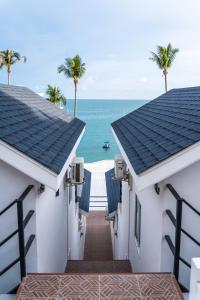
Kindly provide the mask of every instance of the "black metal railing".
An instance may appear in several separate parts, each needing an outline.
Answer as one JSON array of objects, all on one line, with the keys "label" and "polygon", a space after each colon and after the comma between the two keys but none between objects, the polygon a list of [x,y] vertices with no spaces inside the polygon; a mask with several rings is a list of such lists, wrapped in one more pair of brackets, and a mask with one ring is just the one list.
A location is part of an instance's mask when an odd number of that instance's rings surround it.
[{"label": "black metal railing", "polygon": [[[23,212],[23,201],[33,188],[33,185],[29,185],[24,191],[19,198],[15,200],[0,212],[0,216],[1,216],[5,213],[12,207],[16,204],[17,208],[17,218],[18,226],[16,230],[15,230],[0,242],[0,247],[1,247],[6,244],[9,240],[17,234],[18,234],[19,256],[7,265],[4,269],[0,270],[0,276],[1,276],[11,269],[12,267],[18,263],[20,264],[20,275],[21,279],[26,276],[26,256],[35,238],[35,235],[30,235],[30,236],[25,246],[24,235],[24,230],[27,225],[31,219],[34,213],[33,209],[29,211],[25,218],[24,219]],[[17,287],[13,288],[9,293],[15,293],[17,288]]]},{"label": "black metal railing", "polygon": [[167,215],[171,221],[175,228],[175,241],[174,245],[169,235],[165,235],[165,239],[174,257],[174,259],[173,272],[183,291],[187,293],[188,289],[182,285],[179,281],[180,260],[183,264],[184,264],[189,268],[191,268],[191,264],[180,255],[181,245],[181,236],[182,232],[184,234],[192,241],[198,246],[200,247],[200,242],[196,239],[188,232],[183,228],[182,227],[182,216],[183,204],[187,205],[191,210],[199,216],[200,216],[200,212],[184,199],[180,196],[171,184],[166,184],[167,187],[176,200],[176,218],[171,211],[172,210],[166,210]]}]

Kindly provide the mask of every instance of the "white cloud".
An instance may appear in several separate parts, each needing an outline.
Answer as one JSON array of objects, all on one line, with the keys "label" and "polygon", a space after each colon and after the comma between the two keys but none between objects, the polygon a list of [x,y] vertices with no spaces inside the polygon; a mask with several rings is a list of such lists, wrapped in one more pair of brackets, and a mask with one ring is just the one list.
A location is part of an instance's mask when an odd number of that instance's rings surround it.
[{"label": "white cloud", "polygon": [[[163,82],[162,73],[153,62],[148,60],[150,50],[155,50],[158,44],[165,45],[170,41],[174,47],[179,47],[180,51],[169,73],[169,88],[200,84],[200,0],[153,0],[149,1],[145,0],[103,0],[99,1],[89,0],[82,1],[78,0],[57,0],[57,6],[53,1],[45,0],[41,1],[29,0],[14,1],[10,0],[1,0],[1,7],[4,12],[1,17],[0,25],[1,47],[6,48],[10,47],[29,57],[26,65],[20,64],[13,67],[12,82],[17,84],[19,83],[33,88],[38,92],[44,92],[48,84],[59,86],[69,99],[74,96],[74,88],[72,80],[67,79],[61,74],[57,74],[57,66],[63,62],[64,58],[79,53],[86,64],[87,69],[86,73],[79,83],[78,96],[82,98],[152,98],[163,92]],[[6,72],[2,71],[0,80],[6,82]]]},{"label": "white cloud", "polygon": [[139,81],[146,83],[148,80],[148,78],[144,76],[140,78]]}]

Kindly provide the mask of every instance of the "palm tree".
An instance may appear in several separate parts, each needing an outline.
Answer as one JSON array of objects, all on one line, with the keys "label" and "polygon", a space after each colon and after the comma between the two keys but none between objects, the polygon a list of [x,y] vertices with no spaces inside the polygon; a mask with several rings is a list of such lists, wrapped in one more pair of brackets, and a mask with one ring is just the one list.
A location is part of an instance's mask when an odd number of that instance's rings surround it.
[{"label": "palm tree", "polygon": [[58,73],[64,73],[64,75],[68,78],[72,78],[74,83],[75,92],[74,101],[74,117],[76,116],[77,98],[77,87],[79,80],[84,74],[86,70],[85,65],[85,63],[82,63],[81,57],[78,55],[74,56],[76,57],[64,59],[66,60],[65,61],[64,64],[60,65],[58,68]]},{"label": "palm tree", "polygon": [[3,66],[3,63],[0,57],[0,70],[1,70]]},{"label": "palm tree", "polygon": [[58,104],[63,103],[61,104],[66,105],[66,99],[58,87],[53,87],[50,85],[48,85],[48,89],[47,87],[46,93],[49,97],[46,99],[55,104]]},{"label": "palm tree", "polygon": [[17,52],[7,49],[9,50],[1,51],[0,52],[1,66],[5,67],[7,68],[8,80],[8,85],[10,84],[10,80],[11,70],[12,65],[16,63],[17,62],[21,61],[25,63],[27,59],[26,58],[25,56],[22,56]]},{"label": "palm tree", "polygon": [[163,74],[165,81],[165,90],[167,93],[167,80],[168,70],[171,66],[176,56],[176,55],[179,51],[179,49],[177,48],[172,48],[172,45],[169,43],[167,46],[167,47],[158,46],[157,49],[157,53],[151,51],[152,57],[149,59],[155,62],[162,71],[163,69]]}]

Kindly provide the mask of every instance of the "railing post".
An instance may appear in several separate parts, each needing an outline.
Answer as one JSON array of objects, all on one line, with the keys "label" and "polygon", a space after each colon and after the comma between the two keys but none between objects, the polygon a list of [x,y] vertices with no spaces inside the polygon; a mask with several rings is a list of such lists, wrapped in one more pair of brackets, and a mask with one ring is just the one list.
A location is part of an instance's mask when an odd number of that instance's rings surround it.
[{"label": "railing post", "polygon": [[173,272],[175,276],[177,281],[178,281],[179,277],[179,261],[180,255],[181,239],[181,235],[182,217],[182,200],[180,197],[178,200],[177,198],[176,209],[176,224],[175,241],[175,245],[174,262],[174,267]]},{"label": "railing post", "polygon": [[23,214],[23,201],[17,200],[17,210],[18,226],[18,230],[19,248],[20,266],[21,279],[26,276],[26,269],[25,254],[25,250],[24,235],[24,231]]}]

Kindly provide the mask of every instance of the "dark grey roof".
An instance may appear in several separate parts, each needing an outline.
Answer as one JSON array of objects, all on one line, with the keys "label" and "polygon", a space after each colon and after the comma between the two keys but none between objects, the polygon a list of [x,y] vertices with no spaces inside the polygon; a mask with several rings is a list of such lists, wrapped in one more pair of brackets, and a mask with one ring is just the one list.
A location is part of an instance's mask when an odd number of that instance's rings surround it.
[{"label": "dark grey roof", "polygon": [[84,169],[84,181],[85,181],[83,185],[81,197],[78,199],[79,203],[79,208],[87,213],[89,212],[90,195],[91,181],[91,172],[87,171],[89,170]]},{"label": "dark grey roof", "polygon": [[111,169],[105,173],[106,183],[107,194],[108,206],[108,213],[110,214],[117,210],[118,206],[118,202],[122,201],[121,200],[121,193],[120,182],[119,180],[115,180],[113,179],[114,169]]},{"label": "dark grey roof", "polygon": [[112,123],[112,126],[136,173],[138,174],[146,170],[199,141],[200,141],[200,87],[192,87],[194,88],[173,89],[118,120]]},{"label": "dark grey roof", "polygon": [[59,174],[77,140],[85,125],[85,123],[76,118],[74,119],[56,106],[32,91],[30,89],[22,87],[4,85],[0,84],[0,139],[51,170],[56,173]]}]

